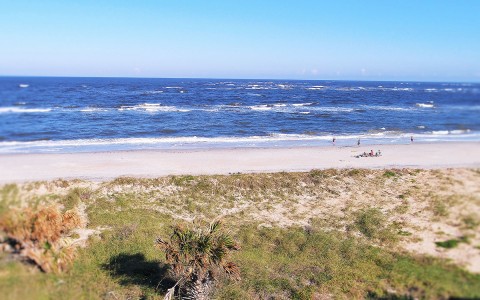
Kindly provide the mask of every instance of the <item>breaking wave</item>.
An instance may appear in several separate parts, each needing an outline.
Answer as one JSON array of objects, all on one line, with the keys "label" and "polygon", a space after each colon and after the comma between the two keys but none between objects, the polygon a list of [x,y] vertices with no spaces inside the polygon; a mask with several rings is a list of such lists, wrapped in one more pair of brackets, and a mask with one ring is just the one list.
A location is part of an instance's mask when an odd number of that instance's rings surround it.
[{"label": "breaking wave", "polygon": [[49,108],[33,108],[13,107],[0,107],[0,113],[44,113],[49,112],[53,109]]},{"label": "breaking wave", "polygon": [[272,134],[264,136],[229,137],[200,137],[196,136],[186,137],[167,137],[133,138],[98,139],[52,140],[30,141],[26,142],[18,141],[6,141],[0,142],[0,153],[50,153],[110,151],[135,150],[158,150],[181,149],[226,148],[284,147],[307,146],[329,146],[334,136],[338,146],[355,146],[357,139],[361,139],[363,144],[375,144],[408,143],[413,134],[416,142],[457,141],[474,141],[480,139],[480,132],[473,132],[468,129],[464,130],[434,131],[417,134],[394,131],[375,131],[363,134],[340,134],[336,135],[330,134],[317,135],[313,133],[299,134]]}]

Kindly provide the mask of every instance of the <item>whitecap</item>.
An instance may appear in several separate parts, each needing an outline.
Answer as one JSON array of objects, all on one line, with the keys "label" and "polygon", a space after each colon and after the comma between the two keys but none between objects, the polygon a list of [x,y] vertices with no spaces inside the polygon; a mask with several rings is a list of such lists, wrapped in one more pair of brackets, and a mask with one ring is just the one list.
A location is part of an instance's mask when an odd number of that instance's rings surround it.
[{"label": "whitecap", "polygon": [[273,108],[267,105],[255,105],[253,106],[249,106],[250,109],[255,110],[270,110]]},{"label": "whitecap", "polygon": [[312,86],[305,89],[309,90],[321,90],[325,88],[325,86],[319,85],[315,85],[317,86]]},{"label": "whitecap", "polygon": [[85,108],[80,109],[80,112],[88,112],[107,111],[107,109],[103,108],[87,107]]},{"label": "whitecap", "polygon": [[312,107],[308,109],[310,109],[315,111],[328,112],[352,112],[356,109],[352,108],[338,107]]},{"label": "whitecap", "polygon": [[452,130],[451,129],[450,134],[463,134],[468,133],[472,130],[468,129],[464,129],[466,130]]},{"label": "whitecap", "polygon": [[295,103],[291,105],[293,106],[297,106],[295,107],[300,106],[309,106],[313,104],[314,103],[311,102],[307,103]]},{"label": "whitecap", "polygon": [[53,109],[49,108],[31,108],[11,107],[0,107],[0,113],[42,113],[49,112]]},{"label": "whitecap", "polygon": [[400,107],[382,106],[375,106],[363,105],[361,107],[364,109],[369,110],[369,109],[374,110],[378,110],[395,111],[407,111],[412,109]]},{"label": "whitecap", "polygon": [[19,84],[20,89],[21,88],[25,88],[29,87],[29,84]]},{"label": "whitecap", "polygon": [[416,103],[417,108],[418,107],[425,108],[434,108],[434,104],[432,103]]},{"label": "whitecap", "polygon": [[191,111],[189,109],[185,109],[179,108],[175,106],[164,106],[160,104],[154,103],[143,103],[145,104],[141,104],[132,106],[122,106],[117,110],[122,111],[135,111],[156,112],[187,112]]},{"label": "whitecap", "polygon": [[432,134],[437,135],[448,135],[449,133],[449,131],[447,130],[441,130],[437,131],[432,131]]},{"label": "whitecap", "polygon": [[413,91],[413,89],[411,88],[399,88],[395,87],[390,90],[395,91]]},{"label": "whitecap", "polygon": [[161,90],[154,90],[152,91],[146,91],[142,94],[159,94],[165,92]]}]

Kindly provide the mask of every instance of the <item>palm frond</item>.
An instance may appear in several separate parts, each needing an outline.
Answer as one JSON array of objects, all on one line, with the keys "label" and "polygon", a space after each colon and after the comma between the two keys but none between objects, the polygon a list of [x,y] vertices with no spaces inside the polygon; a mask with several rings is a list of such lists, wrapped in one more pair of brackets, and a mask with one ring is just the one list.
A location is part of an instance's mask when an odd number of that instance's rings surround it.
[{"label": "palm frond", "polygon": [[211,235],[212,234],[216,232],[220,229],[222,224],[220,220],[219,220],[212,222],[209,227],[209,231]]},{"label": "palm frond", "polygon": [[213,278],[218,272],[227,274],[229,277],[236,278],[240,276],[239,269],[236,264],[225,262],[231,252],[240,249],[240,248],[231,235],[221,232],[221,221],[214,221],[207,226],[193,229],[184,225],[177,225],[172,227],[173,231],[168,242],[159,237],[155,243],[165,254],[167,263],[171,265],[173,273],[180,277],[184,277],[192,276],[196,278]]},{"label": "palm frond", "polygon": [[240,271],[239,266],[232,262],[229,262],[223,265],[222,266],[226,274],[230,277],[234,279],[239,280],[240,278]]}]

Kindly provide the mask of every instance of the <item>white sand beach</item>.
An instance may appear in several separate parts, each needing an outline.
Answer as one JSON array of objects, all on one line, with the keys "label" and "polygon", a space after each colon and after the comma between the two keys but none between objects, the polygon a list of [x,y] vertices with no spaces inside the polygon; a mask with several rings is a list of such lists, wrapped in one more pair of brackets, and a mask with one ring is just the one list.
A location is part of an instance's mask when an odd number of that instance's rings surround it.
[{"label": "white sand beach", "polygon": [[[187,150],[130,151],[58,154],[22,154],[0,155],[0,183],[58,179],[56,178],[71,179],[75,178],[102,181],[121,176],[148,177],[183,174],[225,174],[239,172],[245,173],[252,172],[307,171],[313,169],[339,168],[433,168],[468,167],[480,167],[480,142],[442,143],[399,145],[368,145],[357,147],[340,147],[268,148],[219,149]],[[370,150],[383,152],[381,157],[354,157]]]}]

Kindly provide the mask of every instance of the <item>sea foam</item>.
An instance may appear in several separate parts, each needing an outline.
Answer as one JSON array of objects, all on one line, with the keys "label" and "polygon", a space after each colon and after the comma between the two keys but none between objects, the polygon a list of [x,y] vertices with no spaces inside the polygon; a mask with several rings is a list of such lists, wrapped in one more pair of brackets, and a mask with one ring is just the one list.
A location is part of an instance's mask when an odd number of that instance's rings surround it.
[{"label": "sea foam", "polygon": [[0,107],[0,113],[44,113],[49,112],[53,109],[49,108],[33,108],[13,107]]}]

